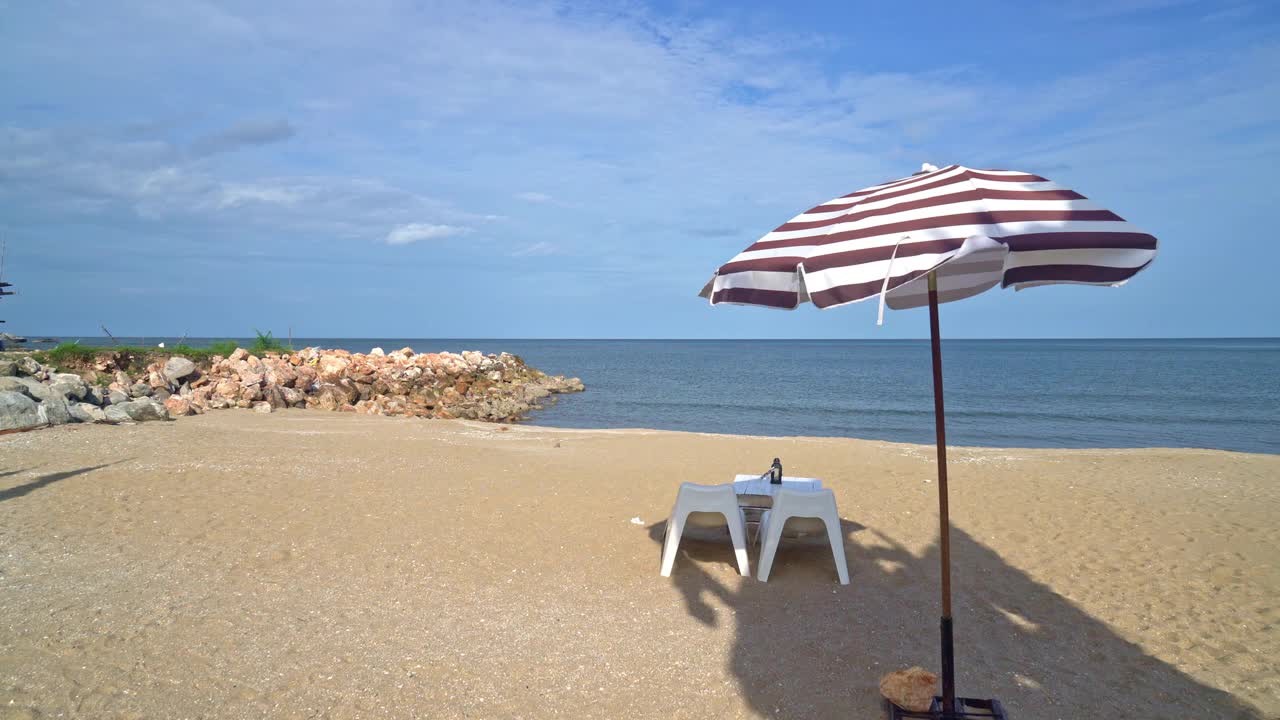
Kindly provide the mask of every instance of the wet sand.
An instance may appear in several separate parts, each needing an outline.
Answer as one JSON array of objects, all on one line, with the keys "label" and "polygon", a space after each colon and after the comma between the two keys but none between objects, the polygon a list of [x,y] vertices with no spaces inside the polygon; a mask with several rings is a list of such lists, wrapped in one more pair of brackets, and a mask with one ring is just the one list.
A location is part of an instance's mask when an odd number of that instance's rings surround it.
[{"label": "wet sand", "polygon": [[[876,682],[886,671],[918,663],[935,669],[938,603],[936,494],[932,448],[857,440],[752,438],[646,431],[578,431],[289,411],[269,415],[223,410],[173,422],[117,427],[76,425],[0,437],[0,717],[279,718],[878,718]],[[951,452],[958,678],[961,694],[1000,697],[1014,718],[1280,718],[1280,457],[1197,450],[1017,450],[955,448]],[[659,544],[678,481],[722,482],[737,472],[761,471],[779,455],[789,474],[819,477],[838,494],[852,583],[839,587],[828,548],[802,540],[783,545],[768,584],[737,575],[728,541],[686,541],[670,580],[658,576]]]}]

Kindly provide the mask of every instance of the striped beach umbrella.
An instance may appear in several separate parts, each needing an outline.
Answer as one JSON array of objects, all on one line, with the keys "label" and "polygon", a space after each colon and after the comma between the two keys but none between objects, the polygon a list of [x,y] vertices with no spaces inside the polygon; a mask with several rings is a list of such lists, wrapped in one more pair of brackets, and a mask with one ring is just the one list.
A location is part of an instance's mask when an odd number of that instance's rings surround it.
[{"label": "striped beach umbrella", "polygon": [[880,324],[885,306],[895,309],[929,306],[930,318],[941,535],[943,711],[956,713],[953,664],[949,526],[945,428],[938,312],[938,304],[963,299],[998,286],[1017,289],[1064,283],[1116,287],[1150,265],[1158,248],[1156,239],[1078,193],[1034,174],[1007,170],[978,170],[956,165],[939,168],[926,164],[918,174],[837,197],[797,216],[766,235],[719,268],[700,294],[712,303],[792,309],[807,301],[823,309],[878,297]]}]

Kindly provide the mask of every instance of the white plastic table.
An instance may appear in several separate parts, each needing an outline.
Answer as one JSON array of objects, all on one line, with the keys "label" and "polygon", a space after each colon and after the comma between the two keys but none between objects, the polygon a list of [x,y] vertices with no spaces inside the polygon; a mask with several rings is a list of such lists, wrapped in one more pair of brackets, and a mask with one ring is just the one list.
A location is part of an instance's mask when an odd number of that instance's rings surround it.
[{"label": "white plastic table", "polygon": [[[771,500],[781,488],[785,488],[791,490],[814,491],[822,488],[821,480],[814,478],[793,478],[784,476],[781,484],[772,484],[767,477],[763,478],[758,475],[738,474],[733,483],[736,494],[740,496],[768,496]],[[740,497],[740,503],[745,499]]]}]

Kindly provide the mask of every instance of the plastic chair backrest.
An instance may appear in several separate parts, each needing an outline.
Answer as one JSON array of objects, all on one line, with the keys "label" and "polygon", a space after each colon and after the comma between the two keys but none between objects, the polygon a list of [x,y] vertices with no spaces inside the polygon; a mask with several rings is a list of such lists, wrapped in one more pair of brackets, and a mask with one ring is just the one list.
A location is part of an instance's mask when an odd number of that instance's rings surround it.
[{"label": "plastic chair backrest", "polygon": [[705,485],[686,482],[679,487],[677,502],[686,497],[690,499],[698,499],[706,501],[728,501],[736,503],[736,495],[733,484]]},{"label": "plastic chair backrest", "polygon": [[818,517],[824,513],[835,509],[835,501],[834,492],[830,489],[811,490],[807,491],[783,488],[779,490],[773,501],[773,510],[780,515],[804,517]]}]

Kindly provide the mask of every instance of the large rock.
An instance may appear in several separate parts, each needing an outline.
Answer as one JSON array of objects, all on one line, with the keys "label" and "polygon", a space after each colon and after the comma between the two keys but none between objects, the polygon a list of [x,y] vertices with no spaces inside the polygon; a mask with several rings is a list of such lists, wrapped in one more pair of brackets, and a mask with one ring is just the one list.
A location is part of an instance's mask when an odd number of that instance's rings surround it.
[{"label": "large rock", "polygon": [[273,412],[273,408],[270,402],[263,401],[252,403],[253,412],[267,414]]},{"label": "large rock", "polygon": [[33,376],[37,376],[41,374],[44,369],[34,358],[27,356],[16,361],[16,369],[19,375]]},{"label": "large rock", "polygon": [[106,392],[105,388],[98,386],[90,386],[82,400],[85,402],[98,406],[105,404]]},{"label": "large rock", "polygon": [[315,407],[324,410],[334,411],[348,404],[348,396],[343,390],[332,384],[322,384],[314,395],[308,396],[307,407]]},{"label": "large rock", "polygon": [[149,397],[152,393],[153,389],[151,385],[145,382],[138,382],[130,386],[128,392],[130,397],[137,398]]},{"label": "large rock", "polygon": [[15,376],[17,373],[17,364],[15,361],[11,360],[0,359],[0,377],[9,376]]},{"label": "large rock", "polygon": [[105,400],[108,405],[118,405],[129,401],[130,399],[126,393],[119,390],[112,390],[107,396]]},{"label": "large rock", "polygon": [[51,387],[30,377],[0,377],[0,391],[20,392],[37,401],[42,401],[56,394]]},{"label": "large rock", "polygon": [[284,388],[277,386],[269,386],[263,392],[263,399],[274,408],[286,408],[288,405],[283,392]]},{"label": "large rock", "polygon": [[290,407],[299,407],[305,405],[306,398],[306,394],[299,390],[289,387],[280,389],[286,403]]},{"label": "large rock", "polygon": [[0,392],[13,392],[21,394],[29,398],[31,397],[31,391],[26,382],[26,378],[22,378],[9,376],[0,376]]},{"label": "large rock", "polygon": [[163,374],[171,383],[180,384],[180,381],[195,373],[197,368],[194,362],[184,357],[176,356],[171,358],[164,364]]},{"label": "large rock", "polygon": [[118,423],[130,423],[134,420],[124,408],[130,403],[123,403],[112,405],[105,408],[104,413],[107,422]]},{"label": "large rock", "polygon": [[256,372],[251,369],[247,369],[237,375],[241,385],[246,387],[259,385],[263,382],[264,378],[263,374]]},{"label": "large rock", "polygon": [[190,402],[186,399],[177,395],[168,397],[164,402],[164,405],[171,417],[177,417],[186,416],[192,414],[192,408]]},{"label": "large rock", "polygon": [[0,430],[24,429],[40,425],[38,405],[24,393],[6,390],[0,390]]},{"label": "large rock", "polygon": [[38,416],[42,423],[52,425],[59,425],[72,422],[72,416],[65,399],[54,395],[42,401],[38,408]]},{"label": "large rock", "polygon": [[132,421],[165,420],[169,419],[169,413],[164,405],[149,398],[141,398],[110,407],[122,409]]},{"label": "large rock", "polygon": [[318,378],[318,372],[315,367],[307,366],[300,366],[296,368],[297,377],[292,386],[307,393],[314,389]]},{"label": "large rock", "polygon": [[80,376],[68,373],[58,373],[50,376],[50,389],[60,397],[79,401],[84,399],[89,391],[89,387]]},{"label": "large rock", "polygon": [[79,422],[92,423],[106,421],[106,415],[102,409],[90,403],[71,403],[67,406],[73,419]]},{"label": "large rock", "polygon": [[332,382],[342,378],[346,372],[350,364],[349,358],[331,355],[325,355],[320,357],[317,367],[320,378],[325,381]]},{"label": "large rock", "polygon": [[240,386],[237,381],[229,379],[223,379],[215,387],[214,392],[218,395],[230,399],[234,399],[239,396]]}]

